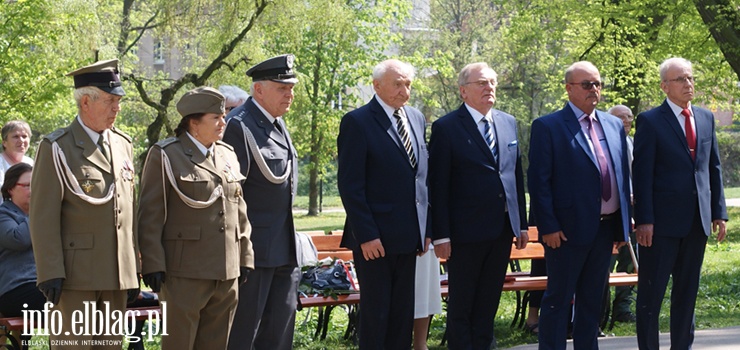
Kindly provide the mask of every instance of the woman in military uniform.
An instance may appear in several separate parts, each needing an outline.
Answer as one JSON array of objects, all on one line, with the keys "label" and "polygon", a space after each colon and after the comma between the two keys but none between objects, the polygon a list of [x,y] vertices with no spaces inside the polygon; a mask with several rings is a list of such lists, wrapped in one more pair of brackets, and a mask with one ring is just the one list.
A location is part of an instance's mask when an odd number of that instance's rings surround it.
[{"label": "woman in military uniform", "polygon": [[224,95],[211,87],[200,87],[186,93],[177,104],[177,110],[183,117],[175,131],[176,137],[163,140],[150,149],[142,174],[138,229],[144,282],[156,292],[161,291],[161,301],[166,304],[167,335],[162,335],[162,349],[225,349],[238,299],[238,287],[254,267],[253,253],[249,236],[251,229],[246,212],[246,205],[241,194],[241,182],[245,178],[240,174],[238,160],[231,147],[220,141],[225,127]]}]

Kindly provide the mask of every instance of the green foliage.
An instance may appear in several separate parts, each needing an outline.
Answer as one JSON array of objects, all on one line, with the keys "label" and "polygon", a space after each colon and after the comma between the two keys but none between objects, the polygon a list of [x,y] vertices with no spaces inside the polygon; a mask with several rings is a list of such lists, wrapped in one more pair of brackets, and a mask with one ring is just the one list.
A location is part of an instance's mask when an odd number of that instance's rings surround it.
[{"label": "green foliage", "polygon": [[720,153],[720,159],[722,166],[724,186],[728,187],[735,187],[740,186],[740,133],[730,133],[721,131],[717,133],[718,145]]}]

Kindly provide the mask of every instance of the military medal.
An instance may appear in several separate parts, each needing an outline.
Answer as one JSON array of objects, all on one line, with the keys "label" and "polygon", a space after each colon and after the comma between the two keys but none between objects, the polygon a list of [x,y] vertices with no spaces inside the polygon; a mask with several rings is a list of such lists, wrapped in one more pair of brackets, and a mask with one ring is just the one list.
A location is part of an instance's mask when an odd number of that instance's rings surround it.
[{"label": "military medal", "polygon": [[234,193],[235,198],[238,198],[242,196],[241,185],[238,185],[235,191],[235,195]]},{"label": "military medal", "polygon": [[236,178],[233,174],[231,170],[230,164],[227,162],[223,170],[223,171],[226,175],[227,180],[228,182],[232,182],[236,180]]},{"label": "military medal", "polygon": [[86,180],[81,183],[81,185],[82,189],[87,193],[89,193],[94,188],[94,184],[89,180]]},{"label": "military medal", "polygon": [[123,163],[123,169],[122,167],[121,174],[122,178],[128,181],[133,181],[134,177],[134,171],[133,167],[131,163],[128,159],[125,159]]}]

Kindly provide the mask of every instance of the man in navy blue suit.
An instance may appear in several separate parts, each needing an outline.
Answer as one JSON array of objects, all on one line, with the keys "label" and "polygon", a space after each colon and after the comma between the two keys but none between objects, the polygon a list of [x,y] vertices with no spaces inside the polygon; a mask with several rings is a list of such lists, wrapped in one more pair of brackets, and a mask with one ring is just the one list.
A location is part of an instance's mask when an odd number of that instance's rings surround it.
[{"label": "man in navy blue suit", "polygon": [[410,88],[414,73],[412,65],[396,60],[386,60],[373,69],[373,87],[376,94],[369,103],[347,114],[342,118],[338,140],[338,187],[347,216],[342,242],[342,246],[352,249],[362,293],[359,318],[359,349],[410,349],[414,316],[414,298],[416,254],[425,252],[431,241],[428,217],[427,169],[428,155],[425,143],[425,118],[419,110],[405,105],[410,98]]},{"label": "man in navy blue suit", "polygon": [[683,58],[670,58],[660,65],[661,88],[667,97],[662,105],[638,115],[636,128],[633,170],[636,234],[640,259],[637,305],[637,330],[638,342],[640,350],[659,349],[659,315],[669,276],[673,277],[671,296],[670,325],[671,349],[690,349],[694,339],[694,312],[706,242],[712,231],[718,232],[717,238],[719,242],[725,238],[727,217],[714,116],[710,111],[691,105],[694,94],[694,80],[691,63]]},{"label": "man in navy blue suit", "polygon": [[490,349],[493,341],[493,328],[514,236],[518,250],[524,248],[528,242],[522,165],[517,139],[517,125],[515,117],[493,108],[498,74],[484,62],[468,64],[461,71],[458,78],[459,93],[464,103],[456,110],[439,119],[433,124],[430,142],[430,193],[432,197],[432,227],[435,251],[438,257],[448,259],[449,289],[447,328],[450,349]]},{"label": "man in navy blue suit", "polygon": [[575,293],[575,307],[573,327],[574,349],[598,349],[597,336],[602,303],[602,292],[607,282],[609,264],[614,241],[622,245],[627,240],[630,220],[629,179],[626,138],[621,120],[595,108],[599,101],[602,84],[598,69],[588,61],[573,63],[565,72],[565,87],[570,100],[563,109],[532,121],[528,181],[532,208],[537,216],[536,222],[545,250],[548,279],[547,288],[542,299],[539,323],[539,349],[565,349],[569,311]]}]

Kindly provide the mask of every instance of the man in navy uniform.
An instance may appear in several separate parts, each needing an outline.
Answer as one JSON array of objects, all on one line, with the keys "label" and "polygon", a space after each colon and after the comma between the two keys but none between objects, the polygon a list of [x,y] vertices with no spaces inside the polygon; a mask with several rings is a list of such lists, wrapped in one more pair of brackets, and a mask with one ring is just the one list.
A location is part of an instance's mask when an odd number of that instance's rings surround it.
[{"label": "man in navy uniform", "polygon": [[246,178],[242,186],[252,233],[255,267],[244,284],[240,286],[239,301],[229,341],[228,349],[292,349],[299,276],[295,244],[295,230],[292,212],[292,205],[296,193],[297,177],[297,155],[282,116],[288,112],[294,97],[293,88],[298,81],[292,69],[295,56],[288,54],[268,59],[250,68],[246,74],[252,78],[252,96],[229,114],[223,141],[233,146],[239,160],[240,171]]}]

